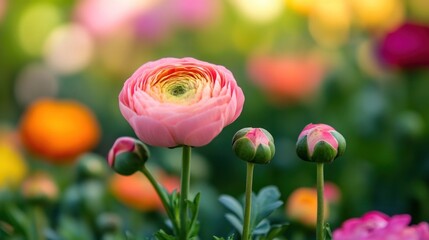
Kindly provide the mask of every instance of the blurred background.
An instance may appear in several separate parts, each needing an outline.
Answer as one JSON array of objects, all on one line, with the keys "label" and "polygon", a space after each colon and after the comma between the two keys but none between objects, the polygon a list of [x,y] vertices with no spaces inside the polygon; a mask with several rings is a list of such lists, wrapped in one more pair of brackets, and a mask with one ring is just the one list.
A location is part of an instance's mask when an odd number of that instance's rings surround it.
[{"label": "blurred background", "polygon": [[[370,210],[378,210],[390,215],[402,213],[410,213],[414,223],[429,220],[429,33],[429,2],[425,0],[173,0],[0,0],[0,203],[0,233],[13,239],[27,239],[31,221],[44,217],[45,234],[72,239],[101,239],[107,232],[128,231],[139,237],[149,236],[159,228],[165,228],[162,211],[145,179],[138,176],[123,179],[113,174],[107,166],[105,157],[118,136],[136,136],[119,111],[117,96],[125,80],[143,63],[165,57],[190,57],[225,66],[232,71],[246,98],[242,115],[208,145],[193,150],[191,190],[202,193],[200,220],[202,239],[211,239],[211,235],[226,236],[234,231],[224,219],[225,210],[217,201],[221,193],[241,197],[245,186],[245,163],[235,157],[231,149],[231,140],[234,133],[244,127],[263,127],[275,137],[276,155],[269,165],[257,166],[255,170],[254,191],[271,184],[278,186],[285,204],[273,217],[274,221],[290,221],[291,226],[285,236],[291,239],[311,239],[313,232],[311,194],[296,203],[288,203],[295,190],[315,187],[315,165],[299,160],[295,153],[295,142],[301,130],[309,123],[326,123],[337,129],[347,140],[346,154],[325,167],[325,178],[333,189],[334,197],[330,203],[329,222],[334,230],[347,218],[357,217]],[[181,154],[179,149],[150,148],[152,156],[148,162],[169,189],[174,189],[178,184]]]}]

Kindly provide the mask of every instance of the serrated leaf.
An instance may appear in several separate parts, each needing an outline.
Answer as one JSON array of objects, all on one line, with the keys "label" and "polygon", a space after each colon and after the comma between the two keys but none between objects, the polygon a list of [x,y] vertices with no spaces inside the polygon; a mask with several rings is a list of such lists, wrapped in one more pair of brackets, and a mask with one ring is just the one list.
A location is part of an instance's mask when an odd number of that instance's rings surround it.
[{"label": "serrated leaf", "polygon": [[230,222],[233,227],[240,233],[242,233],[243,229],[243,225],[242,223],[235,215],[227,213],[228,214],[225,214],[226,219]]},{"label": "serrated leaf", "polygon": [[270,229],[270,225],[268,220],[264,219],[258,224],[252,232],[253,235],[262,235],[268,233],[268,232]]},{"label": "serrated leaf", "polygon": [[280,224],[272,225],[271,228],[266,237],[265,240],[272,240],[276,237],[285,232],[288,227],[289,227],[289,223],[282,223],[284,224]]},{"label": "serrated leaf", "polygon": [[219,202],[232,212],[242,221],[244,217],[243,208],[241,204],[234,198],[228,195],[221,195],[219,198]]}]

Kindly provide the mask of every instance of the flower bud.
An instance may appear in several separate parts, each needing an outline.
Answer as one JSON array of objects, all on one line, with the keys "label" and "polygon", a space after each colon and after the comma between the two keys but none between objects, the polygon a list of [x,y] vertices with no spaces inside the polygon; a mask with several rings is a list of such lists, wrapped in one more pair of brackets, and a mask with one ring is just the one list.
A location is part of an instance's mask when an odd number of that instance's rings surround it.
[{"label": "flower bud", "polygon": [[274,139],[270,133],[266,130],[262,128],[243,128],[236,133],[233,137],[232,144],[233,149],[236,155],[241,159],[245,161],[253,163],[266,164],[270,162],[273,157],[275,153]]},{"label": "flower bud", "polygon": [[132,174],[141,169],[149,157],[149,151],[145,144],[138,140],[130,137],[121,137],[116,140],[114,144],[110,150],[108,156],[108,163],[112,169],[119,174],[128,176]]},{"label": "flower bud", "polygon": [[298,156],[302,159],[306,161],[322,163],[330,163],[336,158],[342,155],[345,151],[346,146],[346,142],[343,136],[333,128],[331,126],[324,124],[308,124],[303,130],[299,136],[296,147],[296,151]]},{"label": "flower bud", "polygon": [[24,198],[30,202],[37,204],[47,204],[55,202],[58,198],[58,190],[57,186],[52,178],[48,174],[41,172],[37,172],[28,177],[22,184],[22,194]]},{"label": "flower bud", "polygon": [[106,167],[103,161],[104,161],[103,157],[97,154],[91,153],[87,153],[79,157],[77,167],[76,165],[77,178],[80,180],[96,179],[100,179],[104,177],[106,175],[107,171]]}]

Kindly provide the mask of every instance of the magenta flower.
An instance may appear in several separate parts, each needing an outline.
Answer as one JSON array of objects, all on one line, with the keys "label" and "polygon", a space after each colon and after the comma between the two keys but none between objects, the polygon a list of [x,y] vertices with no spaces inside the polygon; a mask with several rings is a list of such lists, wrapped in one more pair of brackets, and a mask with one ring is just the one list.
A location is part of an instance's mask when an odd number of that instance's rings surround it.
[{"label": "magenta flower", "polygon": [[296,150],[299,157],[305,161],[318,162],[332,162],[336,158],[340,156],[344,153],[346,146],[346,142],[343,136],[333,128],[331,126],[324,124],[308,124],[303,130],[300,134],[298,138]]},{"label": "magenta flower", "polygon": [[243,109],[244,97],[242,90],[237,84],[231,72],[222,66],[212,64],[191,58],[165,58],[144,64],[126,81],[122,90],[119,95],[119,104],[121,112],[141,140],[149,145],[165,147],[174,147],[183,145],[196,147],[206,145],[211,141],[221,132],[223,128],[237,119]]},{"label": "magenta flower", "polygon": [[243,128],[236,133],[233,137],[232,143],[234,152],[239,158],[248,162],[256,163],[265,164],[269,163],[274,156],[275,150],[274,140],[271,134],[266,130],[262,128]]},{"label": "magenta flower", "polygon": [[136,139],[129,137],[119,137],[115,142],[110,150],[108,154],[108,165],[118,173],[122,175],[130,175],[141,169],[149,157],[149,151],[143,143]]},{"label": "magenta flower", "polygon": [[429,240],[429,223],[423,222],[417,225],[408,226],[411,220],[410,215],[406,214],[397,215],[390,217],[378,211],[372,211],[365,214],[360,218],[353,218],[344,222],[341,227],[333,232],[333,240],[406,240]]},{"label": "magenta flower", "polygon": [[379,54],[382,61],[393,67],[406,68],[422,67],[429,66],[429,26],[421,24],[407,22],[403,24],[393,31],[384,36],[379,46]]}]

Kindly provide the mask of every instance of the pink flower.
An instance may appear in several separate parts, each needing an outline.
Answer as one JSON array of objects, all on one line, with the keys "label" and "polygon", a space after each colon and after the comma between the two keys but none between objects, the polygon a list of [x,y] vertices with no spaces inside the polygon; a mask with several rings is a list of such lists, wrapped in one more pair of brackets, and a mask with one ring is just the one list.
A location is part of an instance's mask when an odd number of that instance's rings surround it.
[{"label": "pink flower", "polygon": [[328,125],[324,124],[308,124],[302,131],[299,136],[297,142],[297,153],[300,158],[306,161],[319,162],[332,162],[336,158],[343,154],[346,147],[346,143],[344,137],[332,127]]},{"label": "pink flower", "polygon": [[126,81],[122,90],[119,95],[119,101],[120,111],[142,141],[152,146],[173,147],[182,145],[193,146],[202,146],[207,144],[211,141],[221,132],[223,128],[237,119],[243,109],[244,97],[242,90],[237,84],[231,72],[222,66],[212,64],[191,58],[164,58],[143,65]]},{"label": "pink flower", "polygon": [[378,50],[381,60],[391,66],[406,69],[408,68],[429,67],[429,47],[428,43],[429,39],[429,26],[421,24],[406,22],[391,32],[385,35],[381,41]]},{"label": "pink flower", "polygon": [[333,231],[333,240],[394,240],[429,240],[429,223],[423,222],[417,225],[408,226],[411,220],[410,215],[406,214],[397,215],[390,217],[378,211],[372,211],[365,214],[360,218],[353,218],[346,221],[342,224],[341,228]]}]

